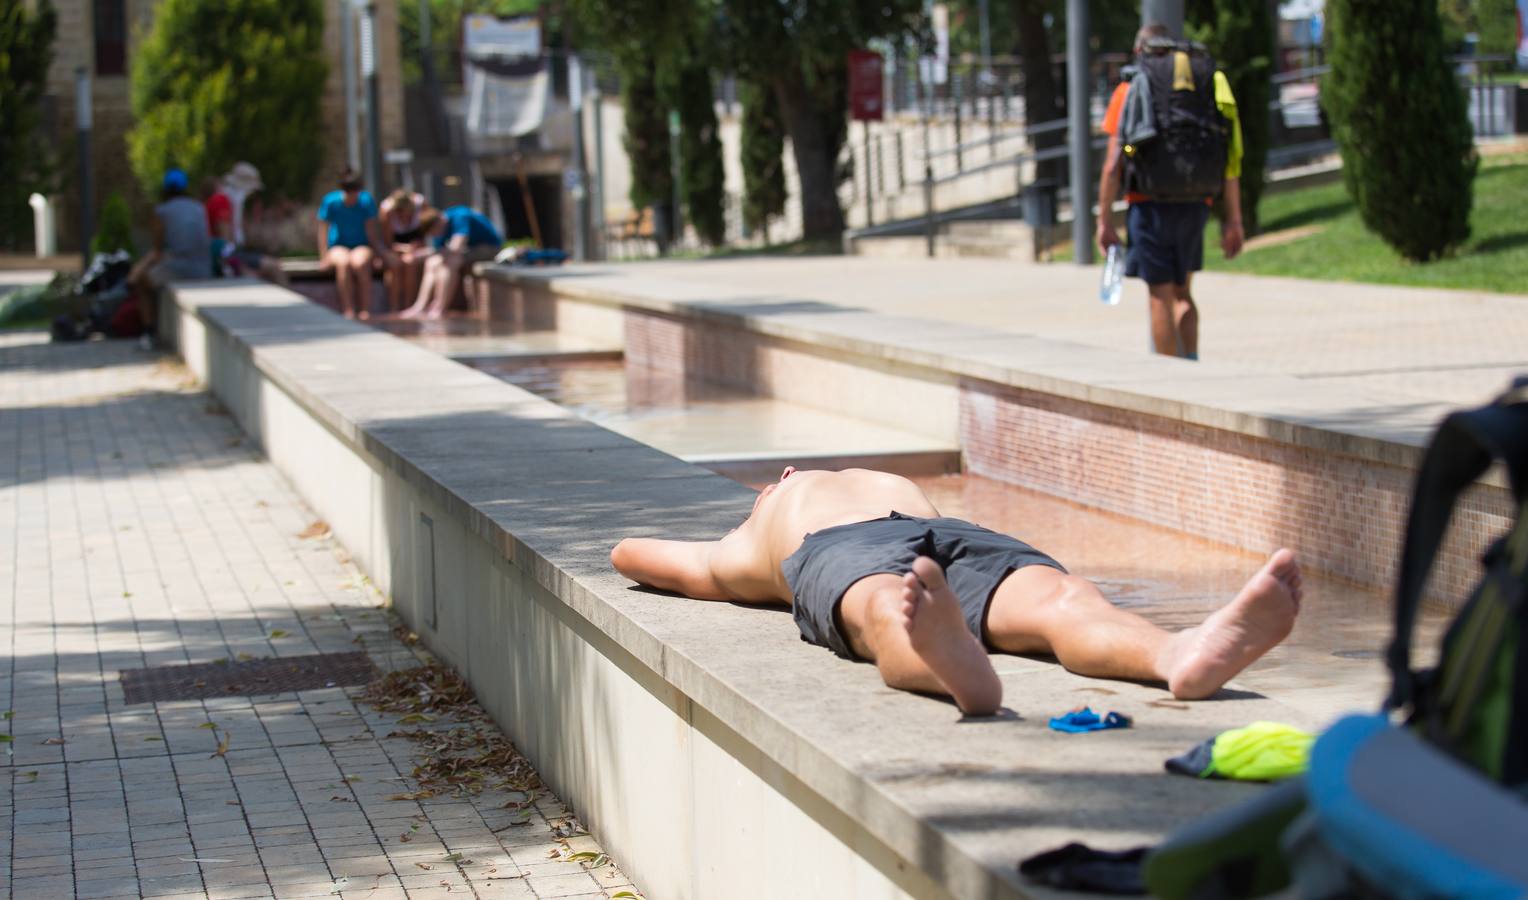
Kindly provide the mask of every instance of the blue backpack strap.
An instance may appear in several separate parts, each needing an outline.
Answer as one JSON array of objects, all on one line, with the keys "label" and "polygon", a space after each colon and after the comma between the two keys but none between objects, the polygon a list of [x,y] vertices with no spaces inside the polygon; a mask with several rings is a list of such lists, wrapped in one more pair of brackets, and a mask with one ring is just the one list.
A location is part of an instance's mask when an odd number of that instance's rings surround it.
[{"label": "blue backpack strap", "polygon": [[1528,804],[1409,731],[1391,726],[1383,716],[1350,716],[1337,722],[1314,746],[1307,781],[1309,802],[1320,837],[1366,881],[1401,897],[1519,898],[1528,893],[1528,855],[1522,852],[1522,836],[1528,833]]}]

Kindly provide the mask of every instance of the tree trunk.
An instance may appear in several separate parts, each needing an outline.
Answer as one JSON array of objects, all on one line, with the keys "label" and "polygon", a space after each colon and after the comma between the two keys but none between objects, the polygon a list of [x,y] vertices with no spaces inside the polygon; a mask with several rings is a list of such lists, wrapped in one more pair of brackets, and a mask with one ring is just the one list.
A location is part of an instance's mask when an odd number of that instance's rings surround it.
[{"label": "tree trunk", "polygon": [[[1043,0],[1013,0],[1018,37],[1017,51],[1022,64],[1026,127],[1061,119],[1066,113],[1060,101],[1052,59],[1051,43],[1045,25],[1045,5]],[[1036,177],[1062,183],[1066,180],[1067,162],[1066,158],[1057,158],[1037,164]],[[1060,146],[1065,142],[1065,131],[1053,131],[1034,136],[1032,142],[1034,150],[1039,151]]]},{"label": "tree trunk", "polygon": [[808,240],[839,240],[845,227],[843,213],[838,200],[834,175],[836,162],[818,110],[798,65],[776,76],[773,83],[796,163],[803,222],[803,237]]}]

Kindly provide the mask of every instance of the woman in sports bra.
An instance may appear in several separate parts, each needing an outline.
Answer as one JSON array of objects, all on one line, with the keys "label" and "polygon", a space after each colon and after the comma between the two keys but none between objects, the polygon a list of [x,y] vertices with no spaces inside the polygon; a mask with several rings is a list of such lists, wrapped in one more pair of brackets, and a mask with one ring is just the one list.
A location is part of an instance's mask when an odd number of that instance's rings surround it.
[{"label": "woman in sports bra", "polygon": [[426,258],[430,252],[425,236],[419,228],[421,214],[431,208],[423,195],[400,188],[388,196],[381,205],[381,226],[384,242],[394,250],[401,262],[396,271],[390,274],[388,293],[390,309],[394,313],[404,308],[417,294]]}]

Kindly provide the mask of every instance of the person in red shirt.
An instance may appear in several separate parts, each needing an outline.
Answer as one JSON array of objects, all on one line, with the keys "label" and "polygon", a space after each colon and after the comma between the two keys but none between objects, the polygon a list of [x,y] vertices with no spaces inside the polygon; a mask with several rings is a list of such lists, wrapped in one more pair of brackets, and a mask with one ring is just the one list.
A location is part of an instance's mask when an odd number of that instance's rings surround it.
[{"label": "person in red shirt", "polygon": [[210,177],[203,181],[203,195],[209,228],[218,258],[214,261],[226,272],[232,269],[234,274],[254,274],[263,279],[285,287],[290,283],[277,258],[238,248],[235,241],[234,211],[231,199],[223,192],[221,179]]}]

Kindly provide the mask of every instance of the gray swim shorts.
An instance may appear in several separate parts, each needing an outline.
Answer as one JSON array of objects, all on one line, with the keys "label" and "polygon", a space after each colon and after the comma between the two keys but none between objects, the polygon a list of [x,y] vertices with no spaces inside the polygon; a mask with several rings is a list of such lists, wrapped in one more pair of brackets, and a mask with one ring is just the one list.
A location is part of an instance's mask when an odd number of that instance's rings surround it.
[{"label": "gray swim shorts", "polygon": [[946,580],[958,598],[969,630],[986,644],[984,629],[986,612],[996,588],[1011,571],[1030,565],[1042,565],[1066,572],[1059,562],[1022,541],[955,518],[917,518],[894,512],[888,517],[824,529],[807,535],[799,548],[782,563],[782,571],[793,593],[793,616],[804,641],[826,647],[845,659],[857,659],[843,632],[838,610],[844,595],[855,582],[875,573],[906,574],[917,556],[928,556],[944,567]]}]

